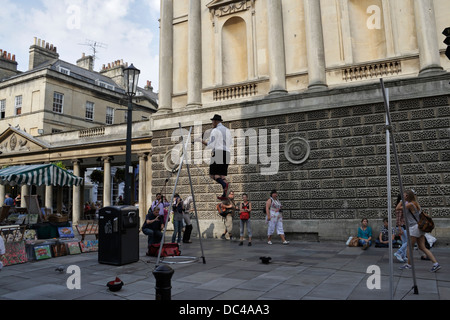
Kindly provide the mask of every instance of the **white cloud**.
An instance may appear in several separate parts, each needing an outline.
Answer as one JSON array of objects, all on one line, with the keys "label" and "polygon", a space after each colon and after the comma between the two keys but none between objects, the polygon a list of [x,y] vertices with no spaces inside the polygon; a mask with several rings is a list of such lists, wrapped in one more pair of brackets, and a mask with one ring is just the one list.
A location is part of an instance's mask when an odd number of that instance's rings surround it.
[{"label": "white cloud", "polygon": [[19,63],[19,70],[24,71],[28,69],[28,49],[35,36],[56,46],[61,59],[73,63],[81,57],[82,53],[92,54],[91,47],[82,45],[89,39],[108,46],[98,48],[95,70],[99,70],[105,64],[122,59],[126,62],[132,63],[141,70],[141,87],[149,79],[157,90],[158,86],[158,64],[159,30],[158,26],[159,10],[159,0],[66,0],[62,1],[46,0],[37,1],[23,0],[14,2],[10,0],[2,0],[2,9],[0,13],[0,19],[3,25],[13,26],[8,33],[2,32],[0,36],[0,48],[16,54],[16,59]]},{"label": "white cloud", "polygon": [[149,8],[150,8],[151,12],[157,13],[158,17],[159,16],[160,10],[160,6],[161,0],[144,0],[144,1]]}]

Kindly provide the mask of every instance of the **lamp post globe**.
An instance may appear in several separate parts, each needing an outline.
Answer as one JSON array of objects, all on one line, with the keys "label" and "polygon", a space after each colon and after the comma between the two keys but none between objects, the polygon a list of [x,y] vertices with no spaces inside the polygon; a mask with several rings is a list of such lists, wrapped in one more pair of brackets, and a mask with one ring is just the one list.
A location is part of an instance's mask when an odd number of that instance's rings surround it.
[{"label": "lamp post globe", "polygon": [[124,69],[125,86],[126,94],[130,97],[134,96],[136,93],[139,79],[140,71],[139,69],[135,68],[133,64],[131,64],[131,65]]}]

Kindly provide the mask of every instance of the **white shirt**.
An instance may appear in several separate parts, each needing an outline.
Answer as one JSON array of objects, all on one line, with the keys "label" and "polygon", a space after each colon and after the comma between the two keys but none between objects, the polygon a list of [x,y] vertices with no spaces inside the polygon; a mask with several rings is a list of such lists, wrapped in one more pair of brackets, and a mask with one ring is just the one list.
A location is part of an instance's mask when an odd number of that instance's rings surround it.
[{"label": "white shirt", "polygon": [[231,133],[229,129],[225,127],[222,123],[219,123],[216,128],[215,128],[211,131],[210,138],[209,142],[208,142],[207,146],[214,150],[223,150],[229,152],[230,152],[230,147],[232,139],[231,138]]}]

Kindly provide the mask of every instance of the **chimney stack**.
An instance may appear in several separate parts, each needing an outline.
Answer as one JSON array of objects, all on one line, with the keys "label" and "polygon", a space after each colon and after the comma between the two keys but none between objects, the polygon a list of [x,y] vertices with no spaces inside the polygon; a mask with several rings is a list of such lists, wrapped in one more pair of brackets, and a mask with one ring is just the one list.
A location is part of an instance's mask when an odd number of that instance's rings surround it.
[{"label": "chimney stack", "polygon": [[103,64],[102,70],[100,72],[101,74],[110,78],[120,87],[123,88],[125,87],[124,73],[124,69],[128,67],[128,63],[124,63],[122,59],[120,60],[116,60],[112,62],[107,64]]},{"label": "chimney stack", "polygon": [[6,78],[10,77],[19,73],[17,69],[18,64],[15,60],[15,55],[3,50],[4,49],[0,49],[0,80]]},{"label": "chimney stack", "polygon": [[76,62],[78,66],[87,70],[92,71],[93,71],[94,67],[94,57],[90,55],[88,56],[85,55],[85,53],[83,53],[81,58]]},{"label": "chimney stack", "polygon": [[147,80],[147,83],[144,89],[150,91],[154,92],[153,91],[152,82]]},{"label": "chimney stack", "polygon": [[35,37],[34,40],[34,45],[30,46],[29,65],[29,70],[31,70],[42,64],[51,60],[58,59],[59,55],[57,52],[57,48],[51,44]]}]

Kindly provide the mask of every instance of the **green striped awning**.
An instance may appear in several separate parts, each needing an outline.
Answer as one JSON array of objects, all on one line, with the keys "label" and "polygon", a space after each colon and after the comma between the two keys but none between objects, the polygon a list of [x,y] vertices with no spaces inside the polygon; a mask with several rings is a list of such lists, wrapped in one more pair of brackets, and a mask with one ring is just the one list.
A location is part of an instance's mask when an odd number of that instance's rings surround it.
[{"label": "green striped awning", "polygon": [[35,185],[39,186],[44,185],[51,186],[49,185],[58,186],[78,186],[83,182],[83,178],[74,175],[68,171],[61,168],[53,164],[41,164],[39,165],[28,165],[7,167],[0,170],[0,184],[23,185]]}]

